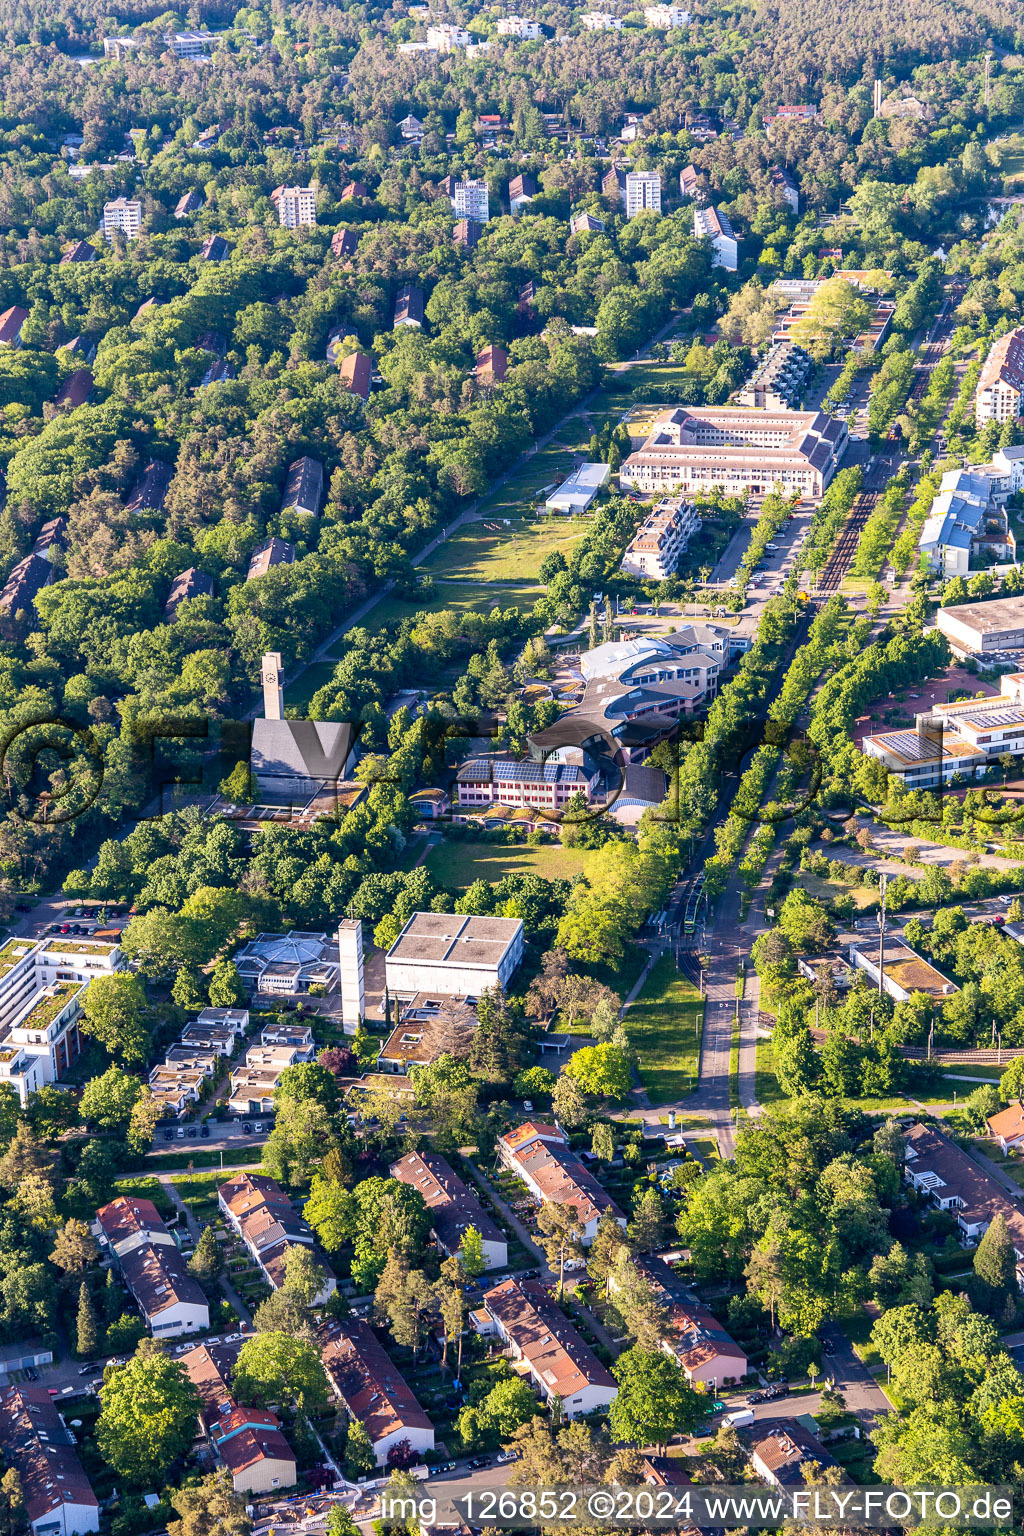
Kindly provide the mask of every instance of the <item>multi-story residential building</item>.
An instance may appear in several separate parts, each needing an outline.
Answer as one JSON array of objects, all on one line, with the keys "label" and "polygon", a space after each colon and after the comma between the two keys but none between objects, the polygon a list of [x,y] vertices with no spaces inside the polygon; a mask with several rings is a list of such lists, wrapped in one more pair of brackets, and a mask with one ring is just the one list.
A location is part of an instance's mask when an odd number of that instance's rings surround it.
[{"label": "multi-story residential building", "polygon": [[183,1367],[201,1399],[200,1422],[220,1465],[226,1467],[236,1493],[267,1494],[279,1488],[293,1487],[296,1482],[296,1457],[282,1431],[279,1419],[269,1410],[240,1407],[233,1397],[230,1386],[241,1345],[241,1339],[232,1342],[220,1341],[197,1345],[177,1355],[177,1363]]},{"label": "multi-story residential building", "polygon": [[275,535],[258,546],[251,555],[246,580],[251,581],[265,575],[275,566],[295,563],[295,546]]},{"label": "multi-story residential building", "polygon": [[537,194],[537,183],[534,177],[528,173],[523,173],[515,176],[508,182],[508,193],[511,215],[517,215],[521,209],[530,203]]},{"label": "multi-story residential building", "polygon": [[627,218],[632,218],[643,212],[661,213],[662,188],[661,175],[656,172],[631,172],[626,173],[625,182],[625,210]]},{"label": "multi-story residential building", "polygon": [[580,19],[584,29],[590,31],[621,31],[623,27],[623,19],[606,12],[591,11],[583,14]]},{"label": "multi-story residential building", "polygon": [[153,1336],[169,1338],[209,1328],[209,1306],[201,1287],[189,1273],[183,1255],[152,1202],[123,1195],[100,1209],[92,1229],[99,1243],[111,1253]]},{"label": "multi-story residential building", "polygon": [[649,27],[663,29],[677,29],[689,27],[691,20],[690,12],[680,7],[669,4],[656,4],[644,7],[644,17]]},{"label": "multi-story residential building", "polygon": [[979,377],[975,402],[976,424],[980,427],[992,421],[1003,424],[1021,417],[1024,407],[1024,327],[1016,327],[994,343],[988,354]]},{"label": "multi-story residential building", "polygon": [[728,271],[736,271],[738,264],[738,242],[728,218],[724,212],[711,205],[694,207],[694,239],[708,238],[713,246],[712,264]]},{"label": "multi-story residential building", "polygon": [[471,1317],[479,1333],[497,1336],[505,1343],[513,1359],[524,1370],[544,1402],[559,1400],[561,1418],[570,1419],[608,1406],[618,1394],[614,1380],[539,1282],[510,1278],[485,1293],[482,1305]]},{"label": "multi-story residential building", "polygon": [[[36,940],[11,938],[0,949],[0,1077],[14,1087],[23,1105],[27,1105],[29,1094],[61,1078],[82,1051],[79,1024],[87,984],[97,976],[108,975],[125,967],[128,961],[118,945],[71,937]],[[36,556],[42,565],[50,566],[44,556]]]},{"label": "multi-story residential building", "polygon": [[679,180],[680,192],[682,196],[696,200],[701,194],[697,169],[691,164],[687,164],[680,173]]},{"label": "multi-story residential building", "polygon": [[816,104],[807,103],[780,106],[776,111],[762,120],[770,140],[772,136],[772,129],[776,124],[821,122],[820,107]]},{"label": "multi-story residential building", "polygon": [[459,808],[480,809],[488,805],[525,806],[549,813],[553,820],[575,796],[581,795],[590,803],[599,785],[599,770],[591,760],[588,773],[583,767],[566,764],[473,757],[459,768],[456,778]]},{"label": "multi-story residential building", "polygon": [[428,27],[426,41],[428,49],[445,54],[467,48],[472,42],[472,36],[470,32],[456,25],[444,23]]},{"label": "multi-story residential building", "polygon": [[283,1287],[287,1278],[288,1257],[295,1247],[308,1248],[325,1274],[323,1289],[313,1301],[314,1306],[323,1304],[336,1289],[336,1279],[309,1226],[274,1179],[242,1172],[235,1175],[218,1189],[218,1205],[227,1222],[240,1237],[270,1286],[275,1290]]},{"label": "multi-story residential building", "polygon": [[142,215],[142,203],[122,196],[104,204],[102,222],[102,233],[107,242],[112,241],[115,232],[120,232],[129,240],[136,238],[141,231]]},{"label": "multi-story residential building", "polygon": [[405,285],[396,296],[393,320],[393,329],[404,327],[422,328],[424,319],[424,294],[421,288],[411,285]]},{"label": "multi-story residential building", "polygon": [[127,35],[117,37],[103,37],[103,44],[104,57],[112,57],[121,62],[130,57],[140,46],[140,41]]},{"label": "multi-story residential building", "polygon": [[481,1235],[485,1269],[502,1269],[508,1264],[508,1246],[505,1236],[475,1194],[438,1154],[427,1151],[410,1153],[390,1166],[391,1177],[418,1190],[430,1212],[431,1230],[438,1245],[447,1256],[458,1253],[467,1229],[472,1227]]},{"label": "multi-story residential building", "polygon": [[965,1247],[975,1246],[998,1214],[1004,1218],[1015,1254],[1018,1287],[1024,1291],[1024,1215],[991,1175],[984,1171],[972,1157],[953,1143],[935,1126],[918,1123],[911,1127],[906,1138],[904,1178],[921,1196],[954,1218]]},{"label": "multi-story residential building", "polygon": [[[1022,465],[1018,450],[999,450],[990,466],[954,469],[945,473],[919,537],[919,549],[931,568],[947,579],[966,575],[974,566],[1016,562],[1016,544],[1008,519],[1001,490],[1004,481],[1020,486]],[[997,465],[997,461],[1008,466],[1005,475]]]},{"label": "multi-story residential building", "polygon": [[164,40],[173,50],[178,59],[194,59],[205,58],[207,47],[213,40],[211,34],[193,31],[165,34]]},{"label": "multi-story residential building", "polygon": [[818,412],[759,411],[739,408],[686,406],[668,410],[657,417],[650,438],[620,466],[620,483],[644,492],[671,491],[692,495],[717,489],[728,495],[764,496],[775,490],[812,499],[820,498],[829,484],[848,444],[847,424]]},{"label": "multi-story residential building", "polygon": [[281,226],[290,229],[312,226],[317,224],[316,207],[316,188],[312,186],[288,186],[280,185],[270,195],[270,199],[276,209]]},{"label": "multi-story residential building", "polygon": [[[713,1389],[717,1394],[725,1385],[739,1382],[748,1370],[748,1358],[718,1321],[664,1259],[650,1255],[637,1255],[636,1264],[656,1303],[664,1309],[665,1323],[660,1347],[677,1361],[690,1383]],[[613,1276],[609,1277],[609,1291],[613,1297],[617,1288]]]},{"label": "multi-story residential building", "polygon": [[454,216],[457,221],[470,220],[481,225],[489,222],[489,195],[486,181],[479,179],[475,180],[455,181],[451,195],[451,202]]},{"label": "multi-story residential building", "polygon": [[459,996],[476,999],[485,988],[505,990],[523,955],[523,924],[520,919],[427,912],[414,912],[387,953],[385,961],[386,984],[391,995],[412,997],[422,992],[448,997]]},{"label": "multi-story residential building", "polygon": [[813,359],[804,349],[787,340],[773,345],[755,369],[735,398],[736,404],[744,407],[777,411],[800,409],[807,380],[814,367]]},{"label": "multi-story residential building", "polygon": [[795,215],[799,213],[799,205],[800,197],[798,188],[791,175],[784,167],[774,167],[770,174],[770,180],[773,191],[777,193]]},{"label": "multi-story residential building", "polygon": [[178,220],[187,217],[201,208],[204,200],[201,194],[194,189],[182,194],[174,209],[174,217]]},{"label": "multi-story residential building", "polygon": [[608,1211],[625,1227],[626,1218],[598,1181],[570,1150],[565,1135],[557,1125],[528,1121],[497,1139],[498,1160],[524,1182],[539,1204],[555,1203],[571,1207],[582,1233],[582,1244],[588,1247],[593,1240],[601,1217]]},{"label": "multi-story residential building", "polygon": [[540,23],[517,16],[512,16],[505,18],[500,18],[497,23],[497,31],[499,36],[510,36],[522,40],[537,40],[544,37],[544,30]]},{"label": "multi-story residential building", "polygon": [[702,528],[702,521],[693,502],[682,497],[664,499],[656,505],[627,546],[619,566],[624,572],[647,579],[665,580],[675,573],[678,563],[690,540]]},{"label": "multi-story residential building", "polygon": [[18,1474],[27,1519],[34,1536],[83,1536],[99,1530],[99,1503],[74,1448],[75,1440],[45,1387],[18,1384],[0,1389],[0,1444],[6,1465]]},{"label": "multi-story residential building", "polygon": [[321,1330],[322,1360],[331,1387],[351,1419],[359,1420],[367,1432],[378,1466],[384,1466],[392,1448],[405,1440],[412,1451],[422,1455],[434,1448],[434,1430],[431,1421],[405,1380],[368,1325],[352,1317],[340,1322],[332,1321]]},{"label": "multi-story residential building", "polygon": [[15,305],[0,313],[0,345],[15,349],[21,346],[21,335],[24,325],[29,318],[29,311],[21,306]]},{"label": "multi-story residential building", "polygon": [[319,513],[323,495],[324,480],[323,467],[321,462],[307,455],[293,462],[289,467],[280,512],[298,512],[316,517]]},{"label": "multi-story residential building", "polygon": [[230,1111],[238,1116],[266,1114],[274,1108],[274,1095],[282,1073],[289,1067],[313,1058],[316,1050],[312,1044],[289,1043],[272,1045],[262,1041],[248,1048],[243,1063],[231,1071],[228,1105]]}]

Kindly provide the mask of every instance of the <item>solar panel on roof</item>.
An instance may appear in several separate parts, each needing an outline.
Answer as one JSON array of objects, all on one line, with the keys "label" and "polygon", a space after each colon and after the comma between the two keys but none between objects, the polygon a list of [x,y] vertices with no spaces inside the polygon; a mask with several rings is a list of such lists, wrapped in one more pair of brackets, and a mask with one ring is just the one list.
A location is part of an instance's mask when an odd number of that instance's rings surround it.
[{"label": "solar panel on roof", "polygon": [[965,716],[972,724],[986,728],[1024,724],[1024,711],[1018,710],[991,710]]},{"label": "solar panel on roof", "polygon": [[[923,736],[910,731],[877,737],[879,744],[887,751],[893,752],[909,760],[918,760],[937,755],[941,744],[938,737]],[[942,746],[943,755],[951,755],[948,748]]]}]

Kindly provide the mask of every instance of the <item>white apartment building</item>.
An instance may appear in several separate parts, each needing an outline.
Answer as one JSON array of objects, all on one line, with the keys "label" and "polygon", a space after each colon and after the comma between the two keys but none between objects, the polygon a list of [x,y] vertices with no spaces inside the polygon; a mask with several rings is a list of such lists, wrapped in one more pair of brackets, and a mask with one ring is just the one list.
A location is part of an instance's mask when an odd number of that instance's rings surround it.
[{"label": "white apartment building", "polygon": [[526,19],[519,16],[512,16],[499,19],[497,23],[497,31],[499,35],[515,37],[520,40],[537,40],[543,38],[545,34],[542,26],[538,22]]},{"label": "white apartment building", "polygon": [[209,33],[191,31],[165,34],[165,40],[171,47],[178,58],[183,59],[187,58],[192,59],[205,58],[207,46],[213,40]]},{"label": "white apartment building", "polygon": [[681,497],[664,500],[658,503],[626,548],[619,567],[626,573],[649,579],[664,580],[674,574],[680,558],[687,548],[690,538],[702,528],[702,521],[693,502]]},{"label": "white apartment building", "polygon": [[115,232],[120,231],[129,240],[137,237],[141,230],[142,214],[141,203],[121,196],[103,205],[102,232],[105,239],[111,242]]},{"label": "white apartment building", "polygon": [[123,1195],[99,1209],[92,1231],[98,1242],[113,1256],[154,1337],[168,1338],[209,1329],[209,1308],[204,1292],[190,1273],[174,1238],[150,1200]]},{"label": "white apartment building", "polygon": [[124,968],[127,962],[118,945],[66,937],[37,940],[11,938],[0,949],[0,1080],[10,1082],[25,1107],[29,1094],[61,1078],[82,1051],[79,1024],[86,989],[90,980]]},{"label": "white apartment building", "polygon": [[1024,327],[1017,327],[998,340],[991,349],[981,371],[976,394],[976,424],[980,427],[992,421],[1002,423],[1017,419],[1022,413],[1024,398]]},{"label": "white apartment building", "polygon": [[260,1042],[249,1047],[243,1063],[231,1072],[228,1105],[229,1112],[239,1116],[268,1114],[274,1108],[274,1095],[282,1073],[289,1067],[298,1063],[311,1061],[315,1054],[311,1031],[305,1026],[300,1027],[300,1033],[294,1037],[283,1038],[270,1025],[262,1032]]},{"label": "white apartment building", "polygon": [[497,1335],[545,1402],[559,1399],[561,1417],[568,1419],[608,1406],[618,1394],[615,1381],[539,1282],[511,1277],[484,1294],[482,1307],[472,1313],[472,1320],[481,1335]]},{"label": "white apartment building", "polygon": [[451,202],[455,220],[472,220],[479,223],[489,222],[489,198],[487,185],[484,180],[457,181],[452,190]]},{"label": "white apartment building", "polygon": [[427,49],[445,54],[468,47],[473,42],[470,32],[455,25],[446,23],[430,26],[427,31]]},{"label": "white apartment building", "polygon": [[668,4],[657,4],[645,7],[644,12],[645,19],[649,27],[664,29],[687,28],[691,23],[691,14],[683,8]]},{"label": "white apartment building", "polygon": [[736,271],[738,263],[738,243],[727,216],[713,206],[694,207],[694,238],[711,240],[713,248],[712,265],[721,267],[729,271]]},{"label": "white apartment building", "polygon": [[621,31],[623,27],[622,19],[609,13],[592,11],[585,13],[581,16],[581,24],[585,30],[594,31]]},{"label": "white apartment building", "polygon": [[625,209],[627,218],[631,218],[643,212],[661,213],[662,186],[660,174],[653,172],[628,172],[625,179]]},{"label": "white apartment building", "polygon": [[281,227],[292,229],[316,225],[316,191],[314,187],[280,186],[271,193],[271,200],[277,211]]},{"label": "white apartment building", "polygon": [[767,495],[775,489],[815,499],[825,492],[849,442],[846,423],[819,412],[768,411],[727,407],[684,407],[667,410],[655,419],[651,435],[620,467],[620,484],[645,492],[674,491],[687,496],[717,488],[728,495]]}]

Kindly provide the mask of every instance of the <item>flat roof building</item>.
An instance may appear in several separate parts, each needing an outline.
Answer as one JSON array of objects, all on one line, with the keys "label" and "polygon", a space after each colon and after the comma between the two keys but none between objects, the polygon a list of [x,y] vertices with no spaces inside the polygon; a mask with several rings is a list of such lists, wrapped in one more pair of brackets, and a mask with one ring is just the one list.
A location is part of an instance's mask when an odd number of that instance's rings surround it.
[{"label": "flat roof building", "polygon": [[[883,986],[886,993],[896,1001],[905,1001],[915,992],[922,992],[937,1001],[943,1001],[960,990],[956,984],[945,977],[932,965],[900,940],[886,937],[882,947]],[[879,979],[879,943],[873,940],[851,944],[850,961],[853,967],[864,971],[872,982],[877,984]]]},{"label": "flat roof building", "polygon": [[738,408],[685,406],[667,410],[656,418],[650,437],[621,464],[620,483],[648,493],[663,490],[692,494],[718,489],[729,495],[766,495],[775,490],[812,499],[820,498],[829,484],[848,444],[847,425],[820,412],[764,411]]},{"label": "flat roof building", "polygon": [[387,987],[392,994],[429,992],[447,996],[459,995],[476,998],[487,988],[500,988],[503,992],[522,959],[524,927],[520,919],[425,912],[414,912],[387,953],[385,963]]},{"label": "flat roof building", "polygon": [[625,572],[643,579],[664,580],[672,576],[692,537],[702,529],[702,521],[694,503],[686,498],[678,497],[659,501],[626,547],[619,567]]},{"label": "flat roof building", "polygon": [[545,501],[545,511],[569,514],[578,514],[586,511],[603,485],[608,481],[610,470],[608,463],[594,463],[588,462],[576,467]]}]

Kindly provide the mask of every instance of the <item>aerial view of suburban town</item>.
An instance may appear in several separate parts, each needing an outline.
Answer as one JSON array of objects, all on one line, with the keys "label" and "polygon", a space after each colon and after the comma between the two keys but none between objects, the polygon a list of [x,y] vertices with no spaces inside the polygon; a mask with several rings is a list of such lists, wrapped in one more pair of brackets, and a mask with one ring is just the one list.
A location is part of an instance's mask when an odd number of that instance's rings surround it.
[{"label": "aerial view of suburban town", "polygon": [[1024,1531],[1024,1204],[1024,11],[1010,0],[686,0],[613,12],[471,0],[0,0],[0,1131],[0,1536],[438,1536],[859,1531]]}]

